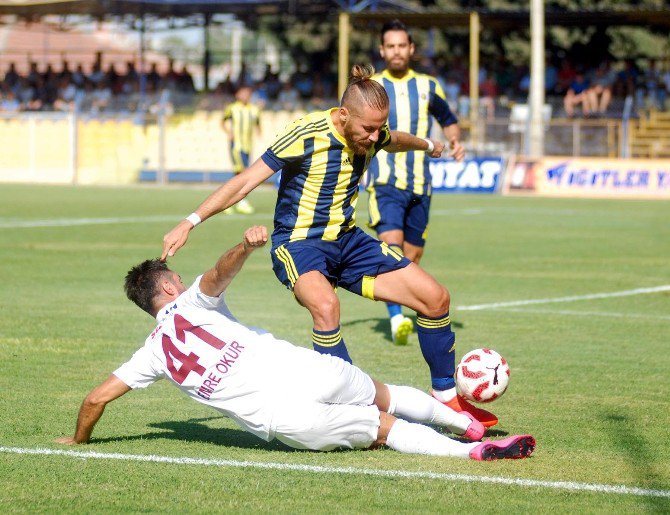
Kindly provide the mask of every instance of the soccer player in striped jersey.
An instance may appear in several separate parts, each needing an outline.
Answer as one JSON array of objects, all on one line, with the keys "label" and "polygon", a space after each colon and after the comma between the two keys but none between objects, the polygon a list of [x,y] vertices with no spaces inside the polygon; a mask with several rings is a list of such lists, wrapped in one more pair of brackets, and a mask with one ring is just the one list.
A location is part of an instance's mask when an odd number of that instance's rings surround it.
[{"label": "soccer player in striped jersey", "polygon": [[[369,206],[370,219],[369,226],[375,229],[379,238],[396,251],[403,254],[415,263],[419,263],[423,252],[428,223],[431,189],[428,153],[421,151],[408,152],[403,154],[390,154],[381,150],[370,163]],[[404,23],[394,19],[382,27],[380,53],[386,64],[386,70],[372,77],[385,87],[390,99],[389,129],[408,132],[421,138],[429,137],[433,120],[437,121],[451,147],[450,155],[459,160],[463,159],[464,151],[459,142],[460,133],[456,118],[450,110],[440,84],[435,77],[415,72],[409,66],[416,47]],[[390,320],[392,341],[398,345],[405,345],[414,327],[411,319],[403,315],[400,304],[387,303]]]},{"label": "soccer player in striped jersey", "polygon": [[[333,285],[374,300],[401,303],[417,312],[421,350],[430,370],[432,388],[451,401],[456,398],[454,337],[449,318],[450,293],[419,266],[388,246],[355,226],[355,210],[360,180],[372,157],[382,148],[392,153],[432,148],[430,156],[439,157],[444,147],[440,141],[427,140],[402,132],[389,130],[386,123],[389,110],[389,98],[383,87],[371,78],[373,69],[354,66],[350,83],[344,93],[339,107],[310,114],[290,125],[255,163],[212,193],[195,211],[164,236],[162,259],[172,255],[186,243],[190,231],[200,222],[233,205],[278,171],[282,171],[275,213],[271,252],[274,272],[278,279],[293,292],[299,303],[308,309],[313,319],[312,342],[315,350],[351,361],[340,331],[340,303]],[[494,416],[467,403],[455,403],[457,412],[468,412],[488,427],[498,422]]]},{"label": "soccer player in striped jersey", "polygon": [[[253,146],[253,137],[254,131],[260,135],[260,115],[259,108],[250,102],[252,93],[251,86],[241,86],[236,93],[236,101],[225,108],[222,120],[223,129],[229,140],[234,173],[238,174],[248,167]],[[237,212],[243,214],[254,214],[254,209],[247,200],[243,199],[234,207]]]}]

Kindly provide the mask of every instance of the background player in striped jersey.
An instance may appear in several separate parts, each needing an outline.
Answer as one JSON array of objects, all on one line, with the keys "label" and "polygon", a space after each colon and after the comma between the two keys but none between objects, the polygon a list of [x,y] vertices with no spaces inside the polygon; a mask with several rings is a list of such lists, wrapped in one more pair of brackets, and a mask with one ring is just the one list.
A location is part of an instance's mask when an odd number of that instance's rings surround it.
[{"label": "background player in striped jersey", "polygon": [[[370,299],[402,303],[418,313],[420,348],[430,370],[432,388],[451,401],[456,398],[454,337],[449,318],[450,297],[447,290],[421,268],[388,246],[356,227],[355,214],[359,183],[372,157],[383,147],[390,152],[397,152],[433,148],[430,154],[439,158],[444,147],[441,142],[422,139],[407,133],[389,130],[386,124],[389,110],[389,96],[379,83],[371,79],[373,69],[353,66],[353,77],[343,95],[340,107],[310,114],[290,125],[255,163],[211,194],[193,213],[164,236],[162,259],[172,255],[185,244],[191,229],[201,221],[233,205],[276,172],[282,170],[275,212],[271,253],[276,277],[293,292],[298,302],[309,310],[313,320],[312,342],[315,350],[351,361],[340,331],[340,305],[334,285]],[[488,427],[497,423],[495,416],[466,403],[456,403],[457,411],[468,411]]]},{"label": "background player in striped jersey", "polygon": [[[235,95],[236,101],[227,106],[223,114],[222,123],[223,129],[227,135],[230,143],[231,158],[235,174],[239,174],[249,166],[251,153],[253,149],[253,137],[254,131],[260,135],[260,115],[259,108],[251,102],[252,88],[248,86],[240,86]],[[254,209],[247,199],[242,199],[234,208],[239,214],[252,214]],[[230,208],[227,213],[233,212]]]},{"label": "background player in striped jersey", "polygon": [[[369,226],[375,229],[380,239],[415,263],[419,263],[423,252],[428,223],[431,189],[428,153],[423,151],[408,152],[404,154],[389,154],[381,150],[370,163],[369,207],[370,219]],[[445,95],[437,79],[431,76],[418,73],[410,68],[410,61],[415,51],[415,45],[405,25],[397,19],[384,24],[381,33],[380,53],[386,64],[386,70],[372,77],[384,86],[390,98],[389,129],[407,132],[422,138],[430,137],[433,119],[438,122],[450,146],[450,155],[459,161],[464,158],[464,150],[459,141],[460,133],[456,118],[447,104]],[[403,315],[400,304],[387,303],[390,320],[392,341],[399,345],[405,345],[414,327],[411,319]]]},{"label": "background player in striped jersey", "polygon": [[88,442],[107,404],[133,389],[145,388],[164,377],[194,400],[211,407],[238,423],[242,428],[267,441],[275,438],[292,447],[301,449],[328,450],[339,447],[364,448],[385,444],[400,452],[489,460],[504,458],[524,458],[532,453],[536,441],[528,435],[510,437],[494,442],[460,442],[449,438],[424,425],[400,420],[397,416],[444,426],[470,440],[480,440],[485,428],[470,415],[458,414],[419,390],[403,386],[388,385],[375,381],[359,369],[337,358],[292,345],[261,330],[248,327],[237,321],[225,303],[224,292],[253,250],[264,245],[268,238],[266,227],[254,226],[245,231],[243,241],[222,255],[214,266],[196,279],[192,286],[186,288],[179,275],[157,260],[147,260],[130,270],[124,281],[128,298],[157,319],[157,325],[140,349],[101,384],[89,393],[81,406],[74,435],[57,439],[58,443],[71,445]]}]

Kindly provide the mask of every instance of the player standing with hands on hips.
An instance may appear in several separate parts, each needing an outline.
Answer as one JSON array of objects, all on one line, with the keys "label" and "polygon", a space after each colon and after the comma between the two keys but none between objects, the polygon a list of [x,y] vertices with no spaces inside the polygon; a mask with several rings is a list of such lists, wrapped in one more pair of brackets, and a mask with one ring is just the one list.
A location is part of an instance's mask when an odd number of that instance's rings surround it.
[{"label": "player standing with hands on hips", "polygon": [[[389,154],[382,150],[372,160],[369,168],[370,184],[368,188],[370,221],[368,225],[376,230],[379,239],[418,265],[422,257],[428,225],[431,196],[431,176],[429,168],[429,152],[420,150],[401,154]],[[449,155],[460,162],[464,156],[464,150],[459,141],[460,133],[456,118],[448,106],[445,95],[437,79],[431,76],[418,73],[410,68],[410,61],[415,51],[415,46],[406,26],[397,19],[384,24],[381,34],[380,54],[386,64],[386,69],[372,78],[384,86],[390,98],[390,107],[388,125],[391,130],[405,131],[421,138],[430,136],[433,119],[438,122],[449,145]],[[411,319],[403,315],[400,304],[387,303],[390,320],[392,341],[398,345],[405,345],[414,327]]]},{"label": "player standing with hands on hips", "polygon": [[179,275],[157,259],[147,260],[131,269],[124,280],[127,297],[156,319],[157,325],[140,349],[130,359],[87,395],[80,408],[74,436],[56,439],[58,443],[70,445],[87,443],[107,404],[134,389],[145,388],[164,377],[192,399],[215,409],[249,432],[267,441],[275,438],[293,448],[325,451],[340,447],[365,448],[386,445],[400,452],[467,458],[482,460],[525,458],[533,452],[535,441],[531,435],[518,435],[496,441],[462,442],[451,439],[426,426],[395,418],[402,417],[443,426],[468,440],[480,440],[485,428],[469,414],[458,414],[428,395],[411,387],[387,385],[374,380],[358,368],[338,358],[293,345],[259,329],[250,328],[237,321],[225,303],[224,292],[254,249],[265,245],[269,236],[264,226],[253,226],[244,233],[243,241],[223,254],[213,266],[186,288]]},{"label": "player standing with hands on hips", "polygon": [[444,147],[442,143],[387,129],[389,98],[383,87],[371,78],[373,71],[370,67],[353,66],[351,80],[343,95],[340,106],[324,111],[312,113],[289,125],[268,150],[248,168],[212,193],[195,211],[164,236],[162,259],[172,256],[184,244],[194,226],[238,202],[277,171],[282,170],[275,212],[271,251],[275,275],[293,293],[300,304],[308,309],[313,319],[312,343],[315,350],[351,361],[340,331],[340,303],[333,286],[338,286],[358,295],[375,300],[400,303],[417,312],[419,322],[426,328],[418,334],[421,350],[430,370],[432,389],[453,404],[456,412],[468,412],[487,427],[497,423],[497,418],[457,397],[454,378],[455,368],[455,337],[449,319],[450,293],[423,269],[388,246],[356,227],[355,214],[359,183],[372,157],[384,147],[390,153],[432,148],[431,155],[439,158]]}]

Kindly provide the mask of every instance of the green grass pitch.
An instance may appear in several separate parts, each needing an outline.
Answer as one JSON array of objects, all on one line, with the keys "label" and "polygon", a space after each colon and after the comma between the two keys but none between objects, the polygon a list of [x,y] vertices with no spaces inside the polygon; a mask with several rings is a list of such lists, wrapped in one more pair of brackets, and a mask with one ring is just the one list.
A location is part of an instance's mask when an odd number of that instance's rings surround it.
[{"label": "green grass pitch", "polygon": [[[451,479],[417,478],[132,461],[0,452],[0,512],[206,512],[237,511],[328,512],[605,513],[670,512],[670,452],[668,444],[670,348],[670,291],[565,301],[510,305],[505,303],[628,291],[670,285],[670,204],[666,201],[581,200],[435,195],[424,267],[450,289],[458,357],[475,347],[490,346],[508,358],[512,372],[509,391],[491,406],[501,419],[492,436],[529,432],[539,442],[532,459],[487,463],[399,454],[389,450],[319,453],[293,451],[277,443],[259,441],[207,407],[194,403],[165,381],[111,403],[96,429],[92,444],[71,450],[302,465],[456,475]],[[0,192],[0,448],[69,449],[53,443],[54,438],[72,433],[78,408],[85,394],[132,354],[153,327],[153,320],[124,299],[122,280],[129,266],[160,253],[163,234],[200,202],[212,188],[105,188],[2,185]],[[414,334],[407,347],[393,347],[388,338],[385,306],[341,291],[343,333],[356,364],[383,381],[428,388],[428,374]],[[267,248],[255,253],[229,290],[229,306],[243,322],[266,328],[278,336],[308,347],[311,325],[309,315],[274,278]],[[275,191],[268,189],[251,194],[259,213],[250,217],[220,215],[197,228],[171,264],[188,283],[238,240],[252,222],[271,225]],[[644,488],[643,494],[561,489],[559,482]],[[481,483],[479,477],[541,481],[533,484]],[[364,194],[359,201],[359,226],[366,218]],[[499,307],[466,309],[481,304]]]}]

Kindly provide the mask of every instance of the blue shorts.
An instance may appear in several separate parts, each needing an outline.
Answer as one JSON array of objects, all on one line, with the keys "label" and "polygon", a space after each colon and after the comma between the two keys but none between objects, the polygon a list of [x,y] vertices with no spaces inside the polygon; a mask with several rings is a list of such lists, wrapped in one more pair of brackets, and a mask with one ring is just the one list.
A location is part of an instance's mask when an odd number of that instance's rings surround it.
[{"label": "blue shorts", "polygon": [[274,274],[287,288],[292,289],[299,276],[311,271],[318,271],[323,275],[335,286],[340,286],[353,293],[373,299],[374,279],[377,275],[407,267],[412,262],[396,251],[358,228],[354,228],[335,241],[329,241],[318,239],[307,239],[290,242],[275,247],[271,250]]},{"label": "blue shorts", "polygon": [[400,230],[404,232],[404,240],[415,246],[424,247],[428,224],[430,204],[431,199],[429,195],[417,195],[410,191],[401,190],[391,185],[373,185],[368,188],[369,196],[369,221],[368,226],[375,229],[378,234],[391,230]]},{"label": "blue shorts", "polygon": [[231,157],[233,164],[233,172],[238,173],[249,167],[250,161],[250,155],[232,144],[231,145],[230,149],[231,153]]}]

